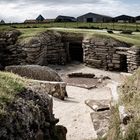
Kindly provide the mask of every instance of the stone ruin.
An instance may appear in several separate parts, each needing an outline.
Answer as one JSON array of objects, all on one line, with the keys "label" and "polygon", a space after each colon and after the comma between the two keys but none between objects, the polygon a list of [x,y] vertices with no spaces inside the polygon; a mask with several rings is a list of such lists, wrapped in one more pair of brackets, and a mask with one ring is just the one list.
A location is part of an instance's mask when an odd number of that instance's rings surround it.
[{"label": "stone ruin", "polygon": [[[13,30],[15,31],[0,32],[0,69],[3,69],[3,67],[13,65],[40,65],[45,66],[49,64],[57,64],[64,65],[72,61],[79,61],[91,67],[113,71],[119,71],[132,72],[137,69],[140,65],[140,47],[132,46],[126,43],[110,38],[98,36],[89,37],[85,39],[83,35],[77,36],[71,33],[66,33],[51,31],[44,32],[28,40],[18,41],[18,38],[21,32]],[[28,90],[26,89],[23,93],[18,95],[20,97],[12,104],[12,108],[6,108],[9,112],[8,116],[1,118],[1,124],[0,139],[29,139],[41,140],[45,139],[52,140],[52,139],[61,140],[66,139],[66,129],[63,127],[56,126],[58,120],[54,118],[52,110],[52,101],[46,93],[50,94],[63,100],[66,94],[61,95],[62,88],[53,83],[49,83],[48,81],[33,81],[36,83],[31,82]],[[39,107],[35,109],[33,105],[30,109],[35,111],[30,114],[29,110],[28,105],[32,102]],[[23,122],[23,127],[19,127],[19,122]],[[20,131],[18,136],[15,138],[15,132],[17,132]],[[59,93],[55,91],[58,87],[61,89]],[[11,115],[13,111],[16,111],[15,117]],[[26,118],[29,114],[31,118]],[[103,117],[103,120],[107,119]],[[15,125],[15,119],[17,122]],[[22,113],[26,112],[27,114]],[[62,82],[61,80],[58,82]],[[59,136],[57,135],[59,132]],[[33,121],[36,120],[36,122]]]},{"label": "stone ruin", "polygon": [[87,37],[85,38],[82,34],[76,35],[73,33],[65,33],[53,31],[47,31],[35,36],[31,39],[23,41],[18,42],[18,37],[21,33],[18,31],[9,31],[0,33],[0,64],[3,66],[11,65],[36,64],[45,66],[49,64],[57,64],[64,65],[72,61],[79,61],[84,63],[88,66],[96,68],[108,70],[113,71],[119,71],[132,72],[140,66],[140,47],[135,47],[123,42],[121,42],[112,38],[99,36]]},{"label": "stone ruin", "polygon": [[95,39],[93,38],[89,39],[85,39],[83,42],[84,58],[84,60],[85,64],[92,67],[97,68],[101,68],[106,70],[115,71],[130,72],[130,73],[137,69],[140,65],[140,47],[132,47],[129,45],[123,42],[120,42],[111,38],[102,38],[104,39],[98,38]]}]

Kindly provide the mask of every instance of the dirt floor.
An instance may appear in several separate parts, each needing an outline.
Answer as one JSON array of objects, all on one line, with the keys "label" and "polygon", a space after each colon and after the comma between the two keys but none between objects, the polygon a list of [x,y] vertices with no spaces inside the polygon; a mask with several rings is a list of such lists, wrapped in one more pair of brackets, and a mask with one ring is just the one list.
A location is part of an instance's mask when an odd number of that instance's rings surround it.
[{"label": "dirt floor", "polygon": [[[65,101],[61,101],[57,99],[54,98],[54,106],[53,110],[54,110],[55,117],[59,118],[60,120],[59,124],[64,125],[67,129],[68,131],[67,136],[67,140],[91,140],[97,138],[97,135],[92,123],[92,121],[90,115],[90,114],[94,111],[85,104],[85,101],[89,99],[98,100],[108,100],[110,101],[112,97],[110,89],[105,85],[100,87],[88,90],[88,89],[72,86],[67,86],[68,97]],[[50,66],[54,69],[57,70],[60,75],[61,75],[63,79],[65,79],[67,74],[72,72],[76,72],[93,73],[97,76],[100,77],[101,75],[110,77],[112,79],[106,82],[108,83],[112,81],[111,80],[118,82],[118,83],[121,82],[120,75],[119,73],[110,72],[102,70],[95,69],[84,66],[83,64],[76,63],[74,64],[70,64],[66,66]],[[90,80],[90,84],[92,83]]]}]

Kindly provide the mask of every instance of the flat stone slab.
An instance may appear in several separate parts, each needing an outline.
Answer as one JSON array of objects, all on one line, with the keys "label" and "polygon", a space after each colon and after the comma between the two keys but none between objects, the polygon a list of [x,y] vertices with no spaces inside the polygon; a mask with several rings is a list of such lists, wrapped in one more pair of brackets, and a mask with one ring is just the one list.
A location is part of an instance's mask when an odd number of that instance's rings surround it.
[{"label": "flat stone slab", "polygon": [[80,84],[70,83],[66,84],[69,86],[73,86],[83,88],[90,90],[91,89],[97,88],[97,86],[96,85],[92,85]]},{"label": "flat stone slab", "polygon": [[94,111],[97,112],[108,110],[110,110],[110,101],[108,100],[97,100],[99,101],[95,100],[86,100],[85,103],[87,105]]},{"label": "flat stone slab", "polygon": [[79,77],[84,78],[94,78],[95,76],[95,74],[89,73],[84,73],[81,72],[77,73],[72,73],[68,74],[68,77],[73,78]]},{"label": "flat stone slab", "polygon": [[91,113],[91,117],[95,131],[96,131],[98,138],[102,138],[105,137],[109,129],[110,119],[111,115],[111,111],[110,110],[106,110],[106,111],[99,112],[95,112]]}]

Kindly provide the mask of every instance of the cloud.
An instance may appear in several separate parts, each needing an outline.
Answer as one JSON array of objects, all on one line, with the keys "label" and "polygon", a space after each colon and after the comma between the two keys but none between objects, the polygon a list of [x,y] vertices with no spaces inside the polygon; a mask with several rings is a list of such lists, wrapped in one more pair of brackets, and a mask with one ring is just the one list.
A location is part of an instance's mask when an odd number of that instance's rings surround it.
[{"label": "cloud", "polygon": [[128,3],[127,4],[125,0],[29,0],[1,0],[0,3],[0,8],[2,12],[0,14],[0,19],[3,19],[8,22],[22,22],[26,19],[32,19],[36,18],[39,14],[41,14],[46,18],[54,18],[59,15],[64,15],[75,16],[75,17],[79,16],[88,12],[92,12],[96,13],[103,14],[111,16],[114,16],[122,14],[127,14],[136,16],[140,12],[139,5],[140,7],[140,2],[139,2],[136,0],[138,2],[136,4],[134,0],[134,2]]}]

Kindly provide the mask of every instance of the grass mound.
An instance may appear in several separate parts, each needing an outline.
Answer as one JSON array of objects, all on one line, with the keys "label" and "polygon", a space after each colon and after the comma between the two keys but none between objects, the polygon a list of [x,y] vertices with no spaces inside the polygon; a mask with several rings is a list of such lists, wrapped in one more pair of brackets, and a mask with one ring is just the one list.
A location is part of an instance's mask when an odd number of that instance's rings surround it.
[{"label": "grass mound", "polygon": [[12,73],[0,72],[0,140],[34,140],[40,138],[48,140],[65,140],[66,138],[66,133],[67,131],[65,127],[61,126],[56,126],[56,124],[59,120],[54,118],[52,107],[52,98],[51,98],[45,93],[41,91],[32,90],[27,88],[26,85],[29,81],[25,79]]},{"label": "grass mound", "polygon": [[32,65],[25,65],[19,66],[21,65],[16,66],[16,65],[14,66],[8,66],[4,69],[6,69],[6,71],[12,72],[21,76],[24,77],[31,79],[38,80],[49,81],[53,81],[62,82],[62,81],[61,77],[56,73],[58,72],[56,72],[50,68],[46,66]]},{"label": "grass mound", "polygon": [[0,110],[1,114],[3,112],[4,114],[4,109],[6,105],[7,104],[13,101],[17,93],[21,92],[24,88],[24,79],[14,74],[5,72],[0,72]]},{"label": "grass mound", "polygon": [[117,106],[113,109],[111,122],[110,129],[110,130],[106,139],[107,140],[140,140],[140,109],[139,111],[140,105],[140,67],[132,76],[127,78],[124,83],[119,89],[120,95],[120,104],[125,106],[125,108],[126,112],[130,113],[132,116],[131,120],[129,121],[127,125],[124,125],[125,129],[125,133],[122,132],[122,130],[121,119],[120,121],[118,106]]},{"label": "grass mound", "polygon": [[132,75],[134,76],[129,77],[125,82],[123,86],[122,86],[120,90],[121,90],[121,103],[123,103],[127,111],[128,113],[129,111],[131,115],[132,113],[133,118],[132,119],[128,124],[126,129],[125,140],[140,140],[140,68]]}]

